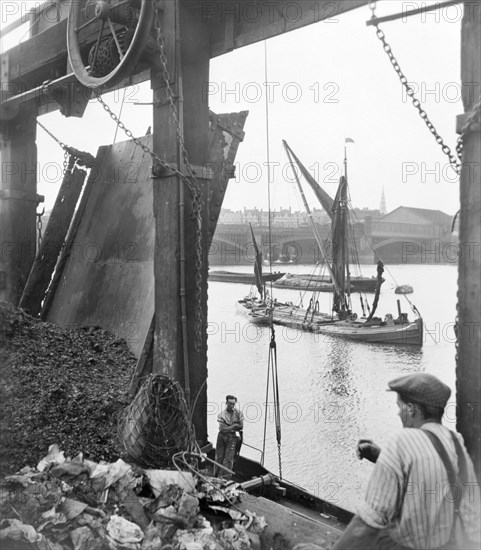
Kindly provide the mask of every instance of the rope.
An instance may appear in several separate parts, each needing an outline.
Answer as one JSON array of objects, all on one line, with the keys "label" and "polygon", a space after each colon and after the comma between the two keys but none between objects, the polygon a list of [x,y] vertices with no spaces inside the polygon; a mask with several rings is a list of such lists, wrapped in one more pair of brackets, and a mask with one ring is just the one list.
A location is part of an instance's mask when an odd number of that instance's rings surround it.
[{"label": "rope", "polygon": [[[126,95],[126,91],[127,89],[128,88],[124,87],[122,99],[119,111],[118,117],[119,119],[121,118],[124,104]],[[117,136],[119,125],[117,122],[113,140],[113,142],[115,145]]]}]

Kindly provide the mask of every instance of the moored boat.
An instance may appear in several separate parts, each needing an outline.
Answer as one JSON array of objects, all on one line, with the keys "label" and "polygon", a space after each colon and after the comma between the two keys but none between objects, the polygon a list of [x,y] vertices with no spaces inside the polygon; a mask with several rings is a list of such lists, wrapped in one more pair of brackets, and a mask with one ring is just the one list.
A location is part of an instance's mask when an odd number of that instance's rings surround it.
[{"label": "moored boat", "polygon": [[290,162],[298,167],[303,177],[309,184],[331,219],[331,235],[332,253],[329,259],[325,247],[316,227],[297,172],[294,169],[294,174],[304,207],[311,223],[323,260],[329,272],[328,278],[330,282],[326,284],[326,277],[313,280],[323,285],[329,285],[333,295],[333,317],[331,322],[321,323],[309,329],[324,334],[329,334],[349,339],[375,343],[423,345],[423,321],[416,308],[411,306],[417,317],[414,321],[409,321],[406,313],[402,313],[398,299],[398,318],[394,320],[391,314],[386,315],[384,320],[374,316],[378,304],[381,286],[384,281],[382,276],[384,269],[383,263],[379,260],[375,282],[375,296],[368,315],[364,312],[365,304],[361,299],[363,311],[361,321],[352,309],[351,294],[352,280],[350,260],[357,258],[357,253],[349,246],[352,242],[350,214],[348,206],[350,202],[348,190],[346,148],[344,158],[344,174],[340,179],[336,195],[333,200],[319,185],[284,140],[283,144]]},{"label": "moored boat", "polygon": [[400,285],[395,288],[395,294],[408,294],[413,293],[413,288],[412,286],[407,284],[402,284],[404,285]]},{"label": "moored boat", "polygon": [[391,316],[386,316],[385,321],[377,320],[352,320],[338,321],[327,326],[320,326],[317,331],[322,334],[341,337],[347,339],[371,343],[399,344],[416,345],[421,346],[423,343],[423,322],[421,318],[417,318],[413,321],[408,321],[406,316],[399,319],[393,320]]},{"label": "moored boat", "polygon": [[[250,273],[233,272],[221,270],[216,270],[214,271],[210,271],[208,276],[210,281],[216,281],[233,283],[256,284],[256,279],[254,274]],[[262,282],[268,282],[275,281],[286,274],[282,272],[270,273],[262,274]]]},{"label": "moored boat", "polygon": [[[330,277],[325,275],[293,274],[287,273],[274,280],[273,286],[279,288],[293,288],[298,290],[302,290],[322,292],[334,292],[334,286]],[[350,292],[367,292],[371,293],[375,292],[378,282],[377,278],[373,277],[369,277],[355,276],[350,278]]]}]

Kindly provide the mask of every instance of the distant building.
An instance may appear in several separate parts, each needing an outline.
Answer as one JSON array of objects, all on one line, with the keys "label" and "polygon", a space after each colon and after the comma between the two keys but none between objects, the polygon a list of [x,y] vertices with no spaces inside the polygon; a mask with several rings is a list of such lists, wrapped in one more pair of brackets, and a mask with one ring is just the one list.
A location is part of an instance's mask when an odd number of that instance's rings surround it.
[{"label": "distant building", "polygon": [[[380,258],[386,263],[456,263],[459,250],[457,235],[451,233],[452,217],[442,211],[407,207],[402,206],[383,216],[379,210],[354,208],[352,213],[353,235],[361,262],[369,264]],[[213,265],[231,265],[243,263],[252,263],[254,259],[249,224],[252,224],[257,240],[261,244],[265,259],[271,252],[273,261],[293,261],[305,263],[314,263],[321,260],[319,248],[315,240],[309,220],[305,213],[282,208],[277,211],[272,211],[270,217],[271,231],[269,237],[269,212],[261,209],[247,209],[235,212],[226,209],[222,209],[209,256],[209,262]],[[312,214],[322,238],[328,242],[331,228],[330,218],[323,210],[315,209]]]},{"label": "distant building", "polygon": [[386,202],[385,197],[384,187],[382,187],[381,201],[380,204],[380,213],[381,215],[385,215],[387,212]]},{"label": "distant building", "polygon": [[376,220],[371,220],[366,228],[366,232],[371,238],[371,244],[377,256],[386,261],[394,263],[456,263],[459,252],[459,247],[457,235],[451,233],[453,217],[441,211],[401,206]]}]

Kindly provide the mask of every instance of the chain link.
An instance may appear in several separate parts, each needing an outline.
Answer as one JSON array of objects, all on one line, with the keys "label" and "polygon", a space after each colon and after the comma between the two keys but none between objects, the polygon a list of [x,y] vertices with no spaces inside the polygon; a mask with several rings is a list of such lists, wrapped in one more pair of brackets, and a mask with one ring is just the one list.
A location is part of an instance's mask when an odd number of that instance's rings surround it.
[{"label": "chain link", "polygon": [[[479,115],[481,107],[481,93],[477,102],[473,107],[462,128],[456,142],[456,158],[449,147],[445,143],[428,117],[427,113],[422,109],[420,101],[415,97],[413,89],[409,86],[408,81],[401,69],[399,64],[394,55],[390,46],[386,41],[384,32],[380,29],[378,23],[374,23],[376,34],[383,45],[383,49],[387,54],[406,91],[407,94],[411,99],[414,106],[430,131],[434,135],[436,142],[440,145],[443,152],[449,159],[451,165],[459,177],[461,172],[464,142],[464,138],[468,130],[471,125]],[[369,1],[369,8],[371,11],[371,19],[375,19],[376,1]]]},{"label": "chain link", "polygon": [[[408,80],[402,71],[398,62],[394,55],[390,46],[386,41],[384,32],[379,28],[378,24],[375,24],[376,34],[380,41],[382,42],[384,51],[386,52],[392,65],[396,72],[407,94],[411,99],[413,106],[417,109],[420,116],[435,139],[440,146],[443,152],[448,158],[451,165],[455,172],[459,175],[461,170],[461,157],[457,146],[458,159],[452,152],[449,146],[445,144],[443,138],[441,137],[425,111],[422,107],[419,99],[415,97],[415,93],[412,87],[408,84]],[[458,143],[462,142],[463,136],[458,137]],[[462,144],[459,149],[462,151]]]},{"label": "chain link", "polygon": [[160,19],[156,2],[154,2],[154,23],[157,44],[160,54],[160,59],[162,66],[162,76],[165,83],[169,104],[175,124],[177,138],[181,151],[183,162],[188,173],[188,177],[177,168],[169,164],[163,160],[138,138],[125,125],[104,101],[98,89],[94,89],[94,95],[103,108],[129,138],[153,159],[154,163],[169,171],[180,178],[192,194],[192,216],[195,222],[196,229],[195,248],[195,327],[194,346],[197,352],[202,349],[203,339],[202,281],[202,269],[203,261],[202,246],[203,242],[202,235],[202,214],[203,208],[202,191],[191,164],[186,150],[177,110],[174,100],[175,96],[170,83],[170,76],[167,66],[167,59],[161,30]]},{"label": "chain link", "polygon": [[36,212],[37,220],[37,255],[39,251],[41,246],[43,236],[42,235],[42,231],[43,227],[42,218],[45,212],[45,208],[44,207],[41,213]]},{"label": "chain link", "polygon": [[189,187],[192,193],[192,215],[196,225],[195,254],[195,315],[196,319],[195,326],[194,346],[197,352],[201,350],[203,341],[203,319],[202,296],[202,269],[203,263],[202,214],[203,210],[202,191],[190,162],[188,154],[185,145],[182,128],[179,119],[176,105],[174,101],[174,94],[170,84],[170,76],[167,65],[167,58],[162,33],[158,8],[156,2],[154,2],[154,25],[156,34],[156,38],[160,53],[160,59],[162,66],[162,75],[166,88],[167,96],[174,121],[176,129],[177,138],[181,151],[183,161],[188,173],[192,180],[192,184]]}]

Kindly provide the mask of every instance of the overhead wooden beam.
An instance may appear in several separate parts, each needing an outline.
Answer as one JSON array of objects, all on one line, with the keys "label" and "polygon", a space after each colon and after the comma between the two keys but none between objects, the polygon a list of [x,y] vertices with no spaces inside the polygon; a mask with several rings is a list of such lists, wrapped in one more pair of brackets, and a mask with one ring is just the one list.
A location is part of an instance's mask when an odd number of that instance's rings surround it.
[{"label": "overhead wooden beam", "polygon": [[325,0],[317,1],[307,0],[266,2],[262,0],[243,2],[231,0],[202,1],[201,16],[210,22],[211,36],[210,54],[213,58],[233,50],[313,24],[330,19],[335,22],[334,18],[344,13],[367,4],[369,0]]},{"label": "overhead wooden beam", "polygon": [[[267,2],[263,0],[252,0],[248,2],[241,2],[237,0],[182,0],[182,4],[197,19],[207,26],[210,39],[209,54],[211,58],[221,55],[232,50],[312,24],[335,18],[343,13],[367,4],[369,0],[307,0]],[[66,37],[67,20],[63,19],[57,23],[54,18],[49,18],[43,25],[51,24],[48,28],[4,53],[0,57],[0,64],[8,66],[8,76],[1,101],[9,96],[27,92],[42,85],[46,81],[63,77],[69,73]],[[80,40],[81,48],[87,48],[94,43],[99,28],[94,24],[84,31]],[[148,79],[145,64],[138,67],[137,73],[143,72],[142,79]]]}]

